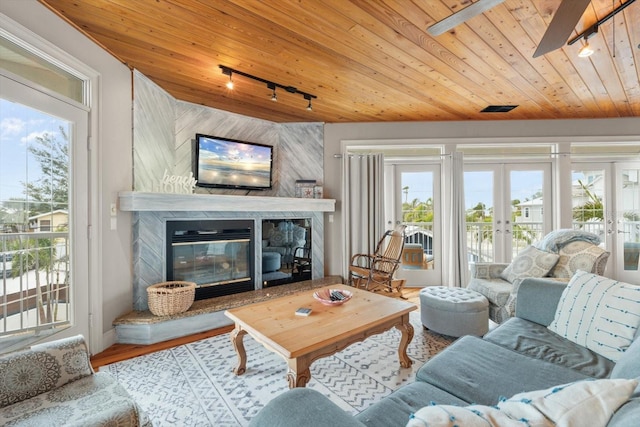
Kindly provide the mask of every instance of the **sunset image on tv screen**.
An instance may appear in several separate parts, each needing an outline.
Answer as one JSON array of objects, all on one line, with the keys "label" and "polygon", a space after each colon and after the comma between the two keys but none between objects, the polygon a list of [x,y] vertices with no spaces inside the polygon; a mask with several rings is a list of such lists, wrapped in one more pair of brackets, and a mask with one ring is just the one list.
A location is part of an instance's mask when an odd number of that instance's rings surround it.
[{"label": "sunset image on tv screen", "polygon": [[271,184],[271,153],[272,147],[208,137],[199,137],[198,181],[202,184],[206,184],[235,187],[269,188]]}]

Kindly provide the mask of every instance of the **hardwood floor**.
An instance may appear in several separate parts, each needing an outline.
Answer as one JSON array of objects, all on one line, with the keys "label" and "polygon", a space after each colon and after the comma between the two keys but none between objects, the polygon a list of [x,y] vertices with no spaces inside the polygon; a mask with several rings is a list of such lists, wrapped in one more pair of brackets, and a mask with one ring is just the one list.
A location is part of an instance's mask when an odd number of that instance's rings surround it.
[{"label": "hardwood floor", "polygon": [[[102,352],[92,356],[91,361],[93,367],[96,371],[101,367],[113,363],[158,351],[189,343],[222,334],[230,333],[233,329],[233,324],[225,327],[214,329],[207,331],[150,345],[122,344],[115,344],[108,348]],[[419,305],[419,292],[421,288],[405,288],[402,295],[409,301]]]}]

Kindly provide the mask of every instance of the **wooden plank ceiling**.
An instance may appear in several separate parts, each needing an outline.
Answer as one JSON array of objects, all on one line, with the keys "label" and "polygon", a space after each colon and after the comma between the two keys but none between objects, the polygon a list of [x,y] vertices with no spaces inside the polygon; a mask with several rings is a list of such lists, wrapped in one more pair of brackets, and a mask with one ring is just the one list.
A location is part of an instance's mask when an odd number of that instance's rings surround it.
[{"label": "wooden plank ceiling", "polygon": [[[508,0],[442,35],[431,38],[426,28],[472,2],[463,0],[39,0],[129,66],[140,71],[177,99],[276,122],[331,122],[440,121],[455,120],[640,117],[640,2],[633,4],[599,27],[599,33],[588,40],[596,53],[587,59],[577,57],[582,41],[535,59],[531,58],[561,0]],[[271,102],[272,91],[263,83],[234,75],[235,89],[226,89],[228,77],[222,74],[219,64],[317,96],[309,112],[303,96],[277,89],[277,102]],[[622,3],[618,1],[592,0],[571,36],[579,34]],[[509,113],[480,113],[484,107],[498,104],[518,105]]]}]

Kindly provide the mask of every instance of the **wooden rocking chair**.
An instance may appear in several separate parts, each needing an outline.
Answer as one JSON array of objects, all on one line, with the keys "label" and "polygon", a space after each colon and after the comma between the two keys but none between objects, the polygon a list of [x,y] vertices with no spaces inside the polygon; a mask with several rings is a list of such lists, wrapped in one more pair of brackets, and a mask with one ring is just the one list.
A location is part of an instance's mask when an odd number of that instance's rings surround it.
[{"label": "wooden rocking chair", "polygon": [[401,263],[401,257],[403,250],[405,238],[405,225],[399,225],[393,230],[388,230],[379,241],[373,254],[356,254],[352,256],[349,268],[348,284],[352,286],[365,289],[373,292],[382,290],[389,292],[398,291],[402,298],[402,288],[404,284],[404,280],[394,280],[394,275]]}]

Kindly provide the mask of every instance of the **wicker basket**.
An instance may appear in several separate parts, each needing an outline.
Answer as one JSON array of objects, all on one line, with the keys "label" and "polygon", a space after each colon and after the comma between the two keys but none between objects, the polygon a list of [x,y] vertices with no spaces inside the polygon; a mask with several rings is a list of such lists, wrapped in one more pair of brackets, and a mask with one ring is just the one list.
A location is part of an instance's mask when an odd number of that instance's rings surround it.
[{"label": "wicker basket", "polygon": [[190,308],[194,300],[196,284],[192,282],[176,281],[170,281],[152,285],[147,288],[149,309],[155,316],[166,316],[184,312]]}]

